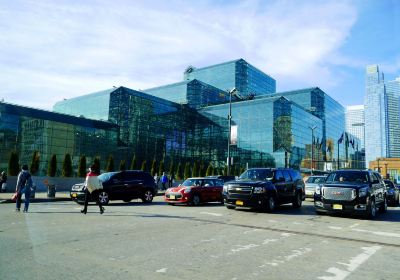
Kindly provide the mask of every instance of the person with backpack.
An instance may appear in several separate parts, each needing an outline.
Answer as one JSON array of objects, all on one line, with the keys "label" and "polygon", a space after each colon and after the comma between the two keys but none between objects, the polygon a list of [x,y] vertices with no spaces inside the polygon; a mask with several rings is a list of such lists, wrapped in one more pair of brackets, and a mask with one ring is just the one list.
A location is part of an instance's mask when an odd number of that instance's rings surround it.
[{"label": "person with backpack", "polygon": [[28,212],[29,204],[30,202],[31,188],[33,184],[32,177],[28,170],[28,165],[24,164],[21,171],[18,175],[18,177],[16,187],[16,195],[17,193],[16,202],[16,207],[15,211],[19,213],[22,202],[22,194],[24,193],[25,197],[24,198],[24,208],[23,212],[25,213]]}]

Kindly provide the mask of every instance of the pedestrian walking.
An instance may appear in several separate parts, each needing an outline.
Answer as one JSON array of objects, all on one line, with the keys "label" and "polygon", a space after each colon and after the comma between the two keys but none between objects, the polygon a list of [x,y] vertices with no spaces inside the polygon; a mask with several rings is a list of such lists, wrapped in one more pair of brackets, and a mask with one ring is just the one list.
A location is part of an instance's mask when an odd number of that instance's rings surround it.
[{"label": "pedestrian walking", "polygon": [[0,185],[1,189],[0,192],[6,192],[7,186],[7,176],[5,171],[2,171],[0,178]]},{"label": "pedestrian walking", "polygon": [[157,173],[155,173],[154,178],[154,180],[157,186],[157,190],[158,188],[158,186],[160,179]]},{"label": "pedestrian walking", "polygon": [[98,178],[99,173],[95,165],[93,165],[89,168],[89,172],[87,173],[84,185],[85,185],[85,198],[84,207],[81,211],[81,213],[85,214],[87,213],[87,209],[90,196],[92,196],[96,197],[96,202],[98,205],[100,210],[100,214],[103,214],[105,209],[102,205],[100,199],[99,201],[98,191],[103,188],[101,183],[99,179]]},{"label": "pedestrian walking", "polygon": [[164,171],[163,174],[161,178],[162,188],[164,190],[166,190],[166,185],[168,182],[168,178],[166,174],[165,173]]},{"label": "pedestrian walking", "polygon": [[23,212],[28,212],[29,204],[30,202],[31,188],[33,184],[32,179],[32,177],[28,170],[28,165],[24,164],[21,171],[18,175],[16,187],[16,192],[17,196],[16,201],[16,211],[19,213],[22,202],[22,194],[24,194],[24,207]]}]

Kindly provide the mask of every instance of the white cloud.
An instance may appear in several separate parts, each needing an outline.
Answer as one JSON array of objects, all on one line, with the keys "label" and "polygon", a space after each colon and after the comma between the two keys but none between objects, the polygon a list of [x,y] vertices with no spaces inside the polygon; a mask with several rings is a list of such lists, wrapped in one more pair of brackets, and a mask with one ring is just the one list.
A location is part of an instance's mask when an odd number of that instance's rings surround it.
[{"label": "white cloud", "polygon": [[88,1],[76,2],[30,1],[14,1],[9,4],[0,4],[0,32],[5,40],[0,41],[0,67],[7,70],[0,74],[0,81],[3,86],[0,96],[20,104],[50,109],[56,101],[119,85],[123,85],[135,89],[151,87],[181,81],[185,67],[189,64],[200,67],[238,58],[242,58],[274,77],[283,88],[293,85],[332,87],[337,81],[333,76],[330,66],[339,63],[330,57],[342,57],[343,62],[348,59],[340,55],[340,47],[344,44],[357,17],[356,9],[347,1],[244,1],[225,2],[203,1],[160,1]]}]

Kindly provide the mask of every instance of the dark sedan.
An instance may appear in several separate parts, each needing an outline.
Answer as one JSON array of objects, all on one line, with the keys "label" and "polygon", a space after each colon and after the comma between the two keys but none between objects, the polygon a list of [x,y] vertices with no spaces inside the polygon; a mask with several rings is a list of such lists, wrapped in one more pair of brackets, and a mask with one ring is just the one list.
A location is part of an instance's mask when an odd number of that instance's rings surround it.
[{"label": "dark sedan", "polygon": [[[104,206],[111,200],[122,200],[126,202],[139,198],[145,203],[153,202],[152,201],[158,190],[155,182],[153,178],[149,173],[137,170],[126,170],[128,171],[108,172],[102,174],[98,177],[102,183],[103,189],[93,192],[91,196],[91,201],[96,201],[97,197]],[[84,183],[83,183],[73,185],[70,194],[71,199],[80,204],[84,202],[85,196]]]},{"label": "dark sedan", "polygon": [[387,197],[388,205],[392,206],[396,206],[399,205],[399,190],[394,184],[392,181],[388,180],[385,179],[384,181],[386,185],[387,189]]}]

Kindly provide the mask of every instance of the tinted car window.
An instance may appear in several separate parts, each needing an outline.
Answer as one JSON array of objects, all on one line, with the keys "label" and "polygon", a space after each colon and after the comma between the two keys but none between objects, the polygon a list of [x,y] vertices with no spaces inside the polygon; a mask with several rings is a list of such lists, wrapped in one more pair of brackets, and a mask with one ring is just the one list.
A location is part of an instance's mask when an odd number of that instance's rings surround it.
[{"label": "tinted car window", "polygon": [[218,180],[220,179],[214,181],[214,183],[215,186],[223,186],[224,185],[224,181],[222,180]]},{"label": "tinted car window", "polygon": [[108,173],[104,173],[98,176],[99,179],[103,182],[110,180],[111,177],[115,178],[114,177],[119,173],[117,172],[106,172]]},{"label": "tinted car window", "polygon": [[214,184],[213,180],[209,180],[207,179],[205,180],[204,181],[204,186],[214,186]]},{"label": "tinted car window", "polygon": [[312,177],[312,176],[308,178],[306,182],[309,183],[323,183],[325,181],[325,177]]},{"label": "tinted car window", "polygon": [[288,182],[292,181],[292,177],[291,179],[289,172],[286,170],[282,170],[282,172],[286,182]]},{"label": "tinted car window", "polygon": [[303,179],[302,178],[299,172],[295,170],[291,169],[289,171],[291,176],[294,181],[299,180]]},{"label": "tinted car window", "polygon": [[284,177],[281,171],[280,170],[276,170],[274,175],[274,179],[277,180],[282,180],[282,177],[284,180]]},{"label": "tinted car window", "polygon": [[394,188],[395,187],[393,183],[394,182],[392,182],[388,180],[384,180],[384,181],[387,186],[387,187],[392,188]]},{"label": "tinted car window", "polygon": [[243,179],[260,180],[267,180],[267,179],[272,177],[272,173],[271,170],[267,169],[249,169],[240,175],[239,179]]},{"label": "tinted car window", "polygon": [[340,171],[336,172],[333,172],[329,174],[325,182],[327,183],[336,182],[363,182],[365,183],[369,181],[367,172],[361,172],[353,171],[355,172],[349,171]]}]

